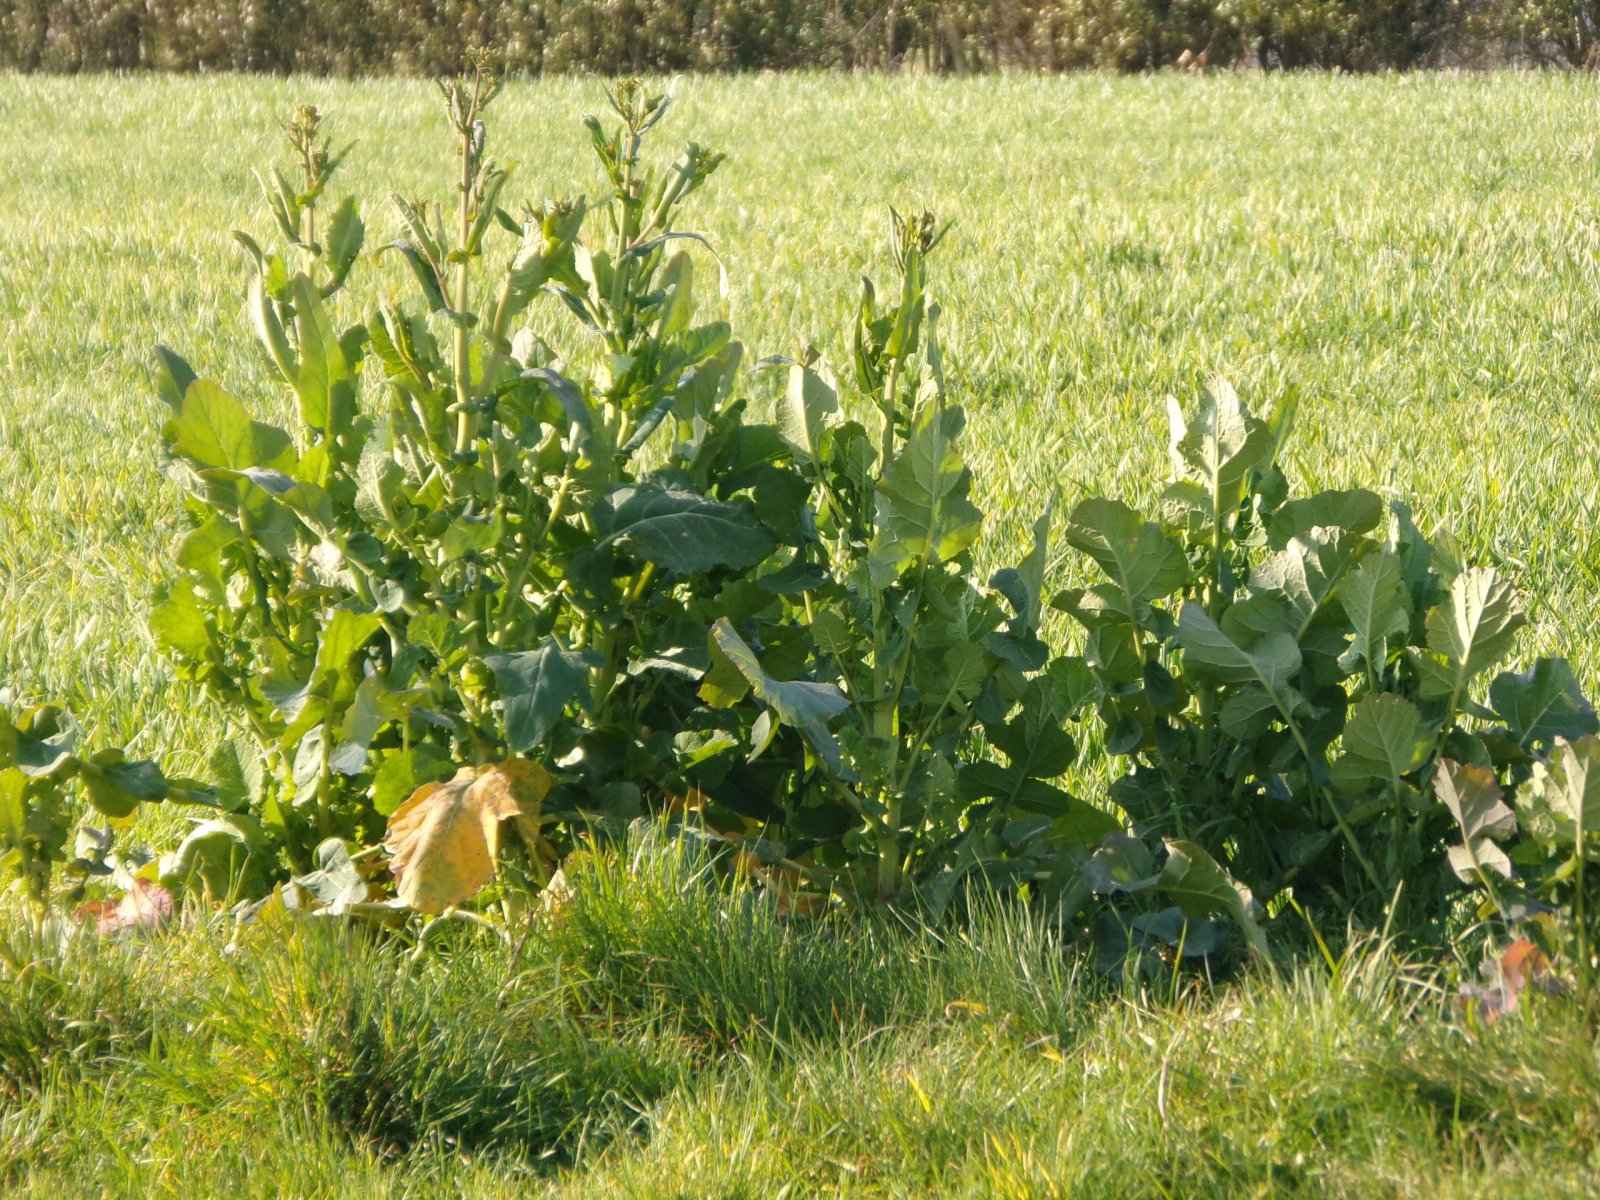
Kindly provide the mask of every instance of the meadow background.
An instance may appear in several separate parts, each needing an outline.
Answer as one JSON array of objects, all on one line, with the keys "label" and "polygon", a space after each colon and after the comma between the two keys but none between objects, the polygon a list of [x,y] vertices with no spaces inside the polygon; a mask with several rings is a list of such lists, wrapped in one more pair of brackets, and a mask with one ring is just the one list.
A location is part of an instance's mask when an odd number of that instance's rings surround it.
[{"label": "meadow background", "polygon": [[[867,921],[850,932],[786,926],[748,894],[725,891],[689,849],[642,844],[574,868],[570,916],[509,947],[463,936],[413,969],[390,947],[329,927],[200,928],[150,944],[77,941],[44,957],[33,926],[0,912],[0,1184],[9,1194],[142,1196],[903,1196],[1590,1195],[1600,1173],[1600,1071],[1587,1018],[1554,1003],[1482,1032],[1449,1019],[1455,977],[1358,942],[1345,958],[1193,989],[1120,993],[1025,909],[986,910],[943,936]],[[956,225],[933,263],[955,396],[970,413],[969,453],[1000,558],[1013,558],[1039,509],[1100,491],[1148,502],[1165,472],[1165,394],[1189,398],[1212,372],[1228,376],[1258,410],[1298,393],[1290,471],[1307,489],[1373,484],[1520,581],[1533,616],[1517,657],[1564,652],[1592,694],[1600,677],[1600,431],[1600,81],[1585,75],[1241,76],[680,78],[671,132],[730,152],[694,209],[729,273],[726,307],[754,357],[813,343],[841,364],[859,275],[884,271],[887,206],[928,207]],[[214,708],[172,677],[145,628],[150,591],[167,573],[178,498],[159,472],[160,407],[145,371],[151,344],[167,340],[266,416],[282,401],[245,330],[245,268],[227,231],[264,227],[249,164],[282,157],[275,120],[303,101],[322,107],[336,142],[357,139],[343,182],[359,194],[445,192],[434,91],[423,82],[150,77],[0,78],[0,682],[71,706],[89,738],[196,773],[224,729]],[[576,120],[602,100],[592,80],[515,81],[497,105],[497,150],[522,164],[511,193],[536,197],[591,189]],[[160,846],[183,818],[174,811],[141,828]],[[389,215],[369,209],[370,245],[382,241]],[[1078,565],[1063,556],[1050,582],[1072,584]]]}]

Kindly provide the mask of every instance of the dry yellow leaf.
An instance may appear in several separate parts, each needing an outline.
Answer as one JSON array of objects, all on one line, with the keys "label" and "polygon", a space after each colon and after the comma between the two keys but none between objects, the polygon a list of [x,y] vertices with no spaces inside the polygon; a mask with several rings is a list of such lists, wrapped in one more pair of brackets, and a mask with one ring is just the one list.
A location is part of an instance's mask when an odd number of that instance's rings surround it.
[{"label": "dry yellow leaf", "polygon": [[384,846],[392,859],[390,868],[396,880],[398,899],[417,911],[434,914],[467,901],[495,876],[501,821],[536,811],[553,782],[542,765],[522,758],[477,768],[462,767],[450,781],[422,785],[390,816]]}]

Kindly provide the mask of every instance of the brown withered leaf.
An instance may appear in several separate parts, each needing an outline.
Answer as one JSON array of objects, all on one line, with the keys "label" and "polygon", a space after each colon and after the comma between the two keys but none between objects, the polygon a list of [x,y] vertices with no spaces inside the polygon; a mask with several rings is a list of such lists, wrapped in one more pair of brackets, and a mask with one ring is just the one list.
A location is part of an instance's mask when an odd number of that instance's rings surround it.
[{"label": "brown withered leaf", "polygon": [[398,899],[419,912],[436,914],[468,900],[495,876],[501,822],[536,811],[553,782],[542,766],[527,759],[515,759],[478,768],[462,767],[451,780],[422,785],[390,816],[384,845],[392,860],[389,866],[396,880]]},{"label": "brown withered leaf", "polygon": [[91,902],[78,906],[74,915],[81,924],[94,920],[96,932],[103,935],[115,935],[137,930],[154,930],[170,920],[174,911],[173,897],[165,888],[141,878],[134,878],[132,889],[118,898]]}]

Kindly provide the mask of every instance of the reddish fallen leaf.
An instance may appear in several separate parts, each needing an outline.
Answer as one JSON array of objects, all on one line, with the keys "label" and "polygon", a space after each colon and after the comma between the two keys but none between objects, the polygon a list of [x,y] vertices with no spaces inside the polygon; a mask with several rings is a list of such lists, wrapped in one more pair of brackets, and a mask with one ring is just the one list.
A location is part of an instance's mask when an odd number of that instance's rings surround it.
[{"label": "reddish fallen leaf", "polygon": [[164,888],[140,878],[134,880],[134,887],[121,897],[82,904],[75,912],[75,917],[80,923],[95,922],[95,931],[102,935],[123,933],[127,931],[156,929],[170,920],[174,912],[174,897]]},{"label": "reddish fallen leaf", "polygon": [[1543,952],[1527,938],[1520,938],[1511,943],[1502,956],[1500,969],[1508,985],[1520,991],[1530,983],[1549,973],[1551,964]]},{"label": "reddish fallen leaf", "polygon": [[1493,1025],[1499,1018],[1517,1011],[1521,993],[1531,987],[1538,991],[1555,992],[1563,991],[1563,984],[1554,974],[1550,961],[1540,948],[1527,938],[1518,938],[1509,945],[1497,962],[1484,964],[1485,986],[1464,983],[1461,988],[1460,1002],[1463,1007],[1474,1006],[1480,1019],[1487,1025]]}]

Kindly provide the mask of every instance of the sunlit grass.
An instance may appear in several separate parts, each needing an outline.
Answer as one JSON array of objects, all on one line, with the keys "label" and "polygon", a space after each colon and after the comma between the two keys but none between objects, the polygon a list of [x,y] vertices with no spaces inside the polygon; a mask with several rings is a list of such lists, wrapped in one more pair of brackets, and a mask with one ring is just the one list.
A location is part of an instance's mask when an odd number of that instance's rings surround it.
[{"label": "sunlit grass", "polygon": [[1489,1030],[1461,1023],[1440,978],[1369,941],[1337,962],[1200,985],[1191,977],[1125,991],[1094,975],[1047,921],[1009,904],[990,905],[942,935],[895,925],[789,925],[746,892],[720,887],[697,853],[649,837],[574,870],[565,906],[508,946],[465,926],[416,965],[403,948],[327,922],[269,922],[238,932],[192,915],[185,928],[127,944],[32,933],[16,912],[0,913],[0,1067],[0,1190],[9,1196],[592,1197],[1122,1197],[1586,1195],[1600,1166],[1600,1077],[1592,1023],[1570,999],[1537,997]]}]

